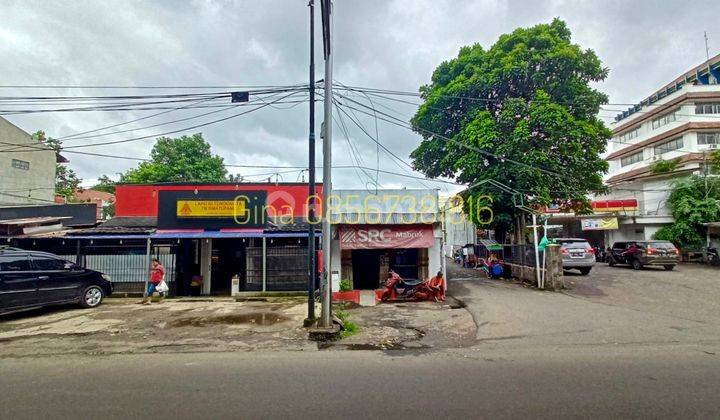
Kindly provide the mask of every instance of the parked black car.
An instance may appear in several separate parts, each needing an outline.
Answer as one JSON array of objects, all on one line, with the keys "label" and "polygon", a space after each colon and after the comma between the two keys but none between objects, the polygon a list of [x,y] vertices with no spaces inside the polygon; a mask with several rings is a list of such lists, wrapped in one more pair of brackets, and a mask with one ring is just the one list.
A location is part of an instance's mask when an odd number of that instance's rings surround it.
[{"label": "parked black car", "polygon": [[0,314],[32,309],[50,305],[76,303],[85,308],[97,307],[105,297],[112,293],[112,284],[105,274],[84,268],[50,253],[31,251],[8,247],[0,247]]},{"label": "parked black car", "polygon": [[614,243],[610,252],[608,264],[612,266],[619,264],[627,264],[632,266],[635,270],[639,270],[643,267],[649,265],[663,266],[667,270],[673,270],[675,266],[679,263],[679,251],[673,244],[667,241],[631,241],[629,242],[618,242]]}]

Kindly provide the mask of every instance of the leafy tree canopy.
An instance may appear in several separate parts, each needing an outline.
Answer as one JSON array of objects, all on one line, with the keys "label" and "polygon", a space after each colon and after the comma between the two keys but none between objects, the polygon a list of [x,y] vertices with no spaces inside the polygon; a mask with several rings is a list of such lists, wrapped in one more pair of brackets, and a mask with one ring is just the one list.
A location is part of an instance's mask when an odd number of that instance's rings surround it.
[{"label": "leafy tree canopy", "polygon": [[201,133],[190,136],[184,136],[177,138],[170,138],[164,137],[158,138],[152,150],[150,161],[140,163],[137,168],[131,169],[121,175],[120,181],[126,183],[145,183],[190,181],[205,182],[222,182],[226,180],[227,171],[224,166],[223,157],[211,154],[211,146],[203,138]]},{"label": "leafy tree canopy", "polygon": [[[607,96],[591,87],[589,83],[603,81],[608,73],[594,52],[571,43],[571,34],[563,20],[555,19],[552,23],[517,29],[510,34],[502,35],[496,43],[486,50],[478,44],[462,48],[457,58],[442,63],[433,73],[431,83],[420,88],[424,101],[411,121],[414,129],[425,138],[411,155],[416,168],[431,177],[445,176],[470,185],[485,180],[494,180],[526,194],[527,204],[538,205],[561,203],[577,211],[588,210],[587,193],[605,191],[601,175],[607,171],[607,163],[600,158],[611,133],[597,117],[601,104],[607,103]],[[478,187],[470,192],[475,196],[492,195],[495,220],[501,224],[520,214],[507,195],[495,190]]]},{"label": "leafy tree canopy", "polygon": [[109,176],[105,175],[101,175],[98,179],[98,183],[90,188],[92,190],[105,192],[113,194],[115,193],[115,183]]},{"label": "leafy tree canopy", "polygon": [[654,239],[667,240],[684,249],[699,249],[703,247],[705,242],[705,227],[701,224],[720,220],[720,180],[713,177],[692,176],[676,183],[668,199],[668,203],[675,222],[662,228],[654,235]]},{"label": "leafy tree canopy", "polygon": [[[55,180],[55,194],[65,197],[67,200],[71,200],[74,196],[75,192],[82,181],[76,174],[76,173],[65,164],[60,163],[56,163]],[[44,131],[40,130],[32,135],[34,139],[40,142],[59,153],[62,147],[62,141],[48,137],[47,137]]]}]

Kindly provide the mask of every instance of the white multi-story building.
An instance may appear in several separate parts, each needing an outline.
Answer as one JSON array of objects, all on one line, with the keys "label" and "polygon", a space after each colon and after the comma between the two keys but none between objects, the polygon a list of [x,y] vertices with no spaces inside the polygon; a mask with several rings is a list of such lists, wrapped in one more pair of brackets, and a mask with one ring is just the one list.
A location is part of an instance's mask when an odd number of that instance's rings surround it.
[{"label": "white multi-story building", "polygon": [[[653,234],[664,225],[674,222],[667,202],[674,180],[695,173],[704,173],[710,153],[720,147],[720,54],[703,64],[692,69],[635,106],[617,116],[611,127],[613,134],[605,158],[609,164],[609,171],[605,180],[611,191],[608,196],[597,198],[620,207],[615,209],[619,220],[619,229],[607,231],[606,241],[608,245],[615,241],[651,239]],[[674,161],[676,166],[669,172],[658,171],[657,161]]]}]

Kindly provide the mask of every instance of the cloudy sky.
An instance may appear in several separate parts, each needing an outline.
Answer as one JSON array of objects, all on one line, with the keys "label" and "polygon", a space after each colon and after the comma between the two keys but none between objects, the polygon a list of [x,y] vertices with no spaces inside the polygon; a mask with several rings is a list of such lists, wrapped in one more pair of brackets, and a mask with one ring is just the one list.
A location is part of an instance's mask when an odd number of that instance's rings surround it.
[{"label": "cloudy sky", "polygon": [[[306,82],[308,61],[308,0],[84,1],[0,0],[0,85],[169,86],[283,85]],[[335,80],[345,84],[416,92],[440,62],[454,57],[462,46],[474,43],[490,46],[498,36],[521,26],[530,26],[560,17],[568,23],[576,43],[595,50],[611,74],[599,88],[609,94],[611,103],[634,103],[705,59],[703,32],[708,31],[711,56],[720,53],[720,2],[713,0],[688,2],[669,0],[599,0],[595,1],[479,0],[389,0],[365,1],[335,0]],[[228,164],[295,166],[307,165],[307,105],[290,108],[286,105],[269,108],[189,132],[200,131]],[[5,116],[28,133],[41,129],[54,138],[139,118],[157,111],[137,112],[83,112]],[[202,110],[181,110],[121,127],[135,130],[84,141],[94,142],[152,135],[230,115],[233,111],[149,129],[144,127],[200,114]],[[381,151],[378,159],[375,144],[347,120],[349,137],[367,166],[403,173],[407,169]],[[132,161],[71,155],[71,165],[87,183],[101,174],[113,175],[134,166]],[[377,128],[382,143],[405,160],[421,139],[416,134],[380,121]],[[26,89],[2,87],[1,96],[102,95],[160,93],[146,90]],[[85,151],[147,158],[153,139],[115,145],[92,147]],[[335,187],[367,187],[375,173],[367,174],[349,169],[334,170]],[[353,157],[342,131],[334,127],[334,163],[351,166]],[[379,183],[384,187],[422,188],[422,181],[380,173]],[[376,106],[407,120],[414,112],[414,105],[387,101]],[[272,170],[252,168],[232,168],[233,172],[258,180]],[[376,122],[359,114],[360,122],[374,135]],[[318,79],[323,78],[321,42],[317,42]],[[173,93],[219,91],[215,89],[179,89],[159,91]],[[299,180],[298,172],[281,174],[284,181]],[[425,187],[452,188],[439,183],[425,182]]]}]

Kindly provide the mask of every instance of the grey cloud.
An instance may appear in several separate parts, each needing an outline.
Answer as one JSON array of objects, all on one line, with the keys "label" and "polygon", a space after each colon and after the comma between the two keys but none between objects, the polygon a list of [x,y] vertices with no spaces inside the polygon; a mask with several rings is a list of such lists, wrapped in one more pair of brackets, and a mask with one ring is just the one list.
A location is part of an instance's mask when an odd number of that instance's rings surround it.
[{"label": "grey cloud", "polygon": [[[0,69],[4,84],[221,85],[289,84],[307,81],[308,13],[306,0],[226,1],[131,1],[89,2],[3,1],[3,24],[0,28]],[[702,31],[707,29],[713,52],[720,51],[720,32],[716,23],[720,5],[717,1],[697,1],[690,7],[682,1],[528,1],[375,0],[361,1],[335,0],[335,79],[343,83],[413,91],[426,82],[439,62],[455,57],[460,47],[477,42],[488,47],[500,34],[560,17],[570,25],[575,42],[595,50],[611,72],[607,81],[598,85],[616,103],[635,103],[663,84],[705,59]],[[266,109],[200,130],[227,163],[298,166],[307,164],[307,105],[286,110]],[[39,114],[7,117],[30,133],[39,129],[57,137],[144,116],[139,112]],[[127,161],[71,155],[72,165],[85,178],[96,178],[99,174],[120,172],[135,164]],[[380,121],[380,140],[405,159],[420,141],[419,135]],[[147,156],[153,140],[146,140],[86,150],[128,156]],[[367,164],[375,165],[376,145],[346,119],[351,137]],[[337,170],[335,185],[341,187],[363,187],[367,182],[353,170]],[[350,153],[342,132],[335,126],[334,156],[337,164],[350,164]],[[119,139],[152,134],[208,120],[211,116],[168,127],[135,131],[102,138]],[[421,187],[418,181],[380,174],[384,186]],[[414,107],[385,101],[400,117],[410,117]],[[317,78],[322,78],[319,12],[317,16]],[[379,166],[386,171],[403,171],[382,152]],[[38,90],[2,89],[2,95],[36,95]],[[97,90],[42,91],[46,94],[97,94]],[[165,121],[195,114],[201,111],[186,111],[163,115]],[[374,134],[374,120],[359,114],[363,125]],[[164,119],[158,119],[126,126],[135,129]],[[269,172],[264,169],[247,170],[245,174]],[[136,93],[137,91],[102,91],[106,93]],[[318,133],[323,113],[318,112]]]}]

